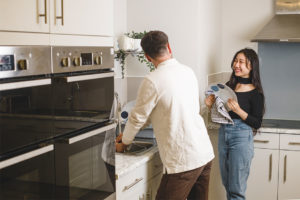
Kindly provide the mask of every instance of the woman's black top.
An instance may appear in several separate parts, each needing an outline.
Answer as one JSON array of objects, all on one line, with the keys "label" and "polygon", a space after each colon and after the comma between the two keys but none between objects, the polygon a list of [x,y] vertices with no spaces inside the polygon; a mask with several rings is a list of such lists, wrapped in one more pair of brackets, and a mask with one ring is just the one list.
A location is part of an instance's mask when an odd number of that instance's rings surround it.
[{"label": "woman's black top", "polygon": [[[241,109],[248,113],[248,116],[244,122],[253,128],[257,129],[261,127],[263,112],[264,103],[263,94],[259,93],[257,89],[256,89],[246,92],[235,92],[237,96],[238,102]],[[241,119],[239,115],[238,115],[232,111],[228,111],[232,119]]]}]

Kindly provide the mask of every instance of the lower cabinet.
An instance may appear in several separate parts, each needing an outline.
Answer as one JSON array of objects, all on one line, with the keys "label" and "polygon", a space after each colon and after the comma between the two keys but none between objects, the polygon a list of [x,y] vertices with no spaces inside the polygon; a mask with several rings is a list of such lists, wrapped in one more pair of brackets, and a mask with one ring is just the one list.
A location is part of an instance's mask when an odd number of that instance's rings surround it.
[{"label": "lower cabinet", "polygon": [[255,148],[255,155],[252,161],[250,173],[248,181],[248,185],[246,193],[247,199],[252,200],[277,200],[277,194],[278,172],[279,150],[265,149],[261,149]]},{"label": "lower cabinet", "polygon": [[300,135],[272,133],[262,133],[254,137],[255,155],[251,167],[250,175],[248,180],[247,195],[247,199],[252,200],[277,200],[296,199],[300,199],[300,192],[299,188],[300,182]]},{"label": "lower cabinet", "polygon": [[160,159],[160,158],[157,152],[152,159],[140,166],[136,169],[128,173],[120,178],[116,180],[116,199],[119,200],[154,200],[161,180],[163,166]]},{"label": "lower cabinet", "polygon": [[279,173],[278,192],[278,200],[293,199],[300,199],[300,151],[292,151],[282,150],[284,151],[280,151]]},{"label": "lower cabinet", "polygon": [[[300,191],[299,187],[300,183],[300,135],[295,134],[273,133],[264,132],[262,133],[258,133],[254,138],[254,157],[251,164],[250,174],[247,182],[246,199],[249,200],[293,200],[300,199]],[[219,167],[217,150],[218,134],[216,130],[209,130],[211,140],[214,147],[216,158],[214,159],[211,173],[209,200],[226,200],[226,193],[222,184]]]}]

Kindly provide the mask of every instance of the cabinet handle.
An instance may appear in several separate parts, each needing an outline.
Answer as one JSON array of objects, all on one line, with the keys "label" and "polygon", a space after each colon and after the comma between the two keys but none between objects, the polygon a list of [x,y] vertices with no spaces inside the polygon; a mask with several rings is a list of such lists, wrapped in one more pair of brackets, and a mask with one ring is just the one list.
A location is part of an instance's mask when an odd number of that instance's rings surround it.
[{"label": "cabinet handle", "polygon": [[285,184],[287,177],[286,178],[287,175],[287,155],[285,155],[284,160],[284,174],[283,181]]},{"label": "cabinet handle", "polygon": [[40,14],[39,11],[39,1],[41,0],[37,0],[37,23],[39,23],[39,19],[40,17],[44,17],[45,19],[45,24],[47,24],[47,0],[44,0],[44,14]]},{"label": "cabinet handle", "polygon": [[124,187],[123,192],[130,189],[131,188],[138,183],[143,180],[142,176],[141,178],[136,179],[133,183],[129,185]]},{"label": "cabinet handle", "polygon": [[267,140],[254,140],[255,143],[269,143],[269,141]]},{"label": "cabinet handle", "polygon": [[300,145],[300,142],[289,142],[289,145]]},{"label": "cabinet handle", "polygon": [[61,0],[61,16],[57,16],[56,13],[56,2],[57,0],[54,1],[55,5],[55,24],[57,24],[57,19],[61,19],[61,24],[63,27],[64,23],[64,5],[63,0]]},{"label": "cabinet handle", "polygon": [[272,154],[270,154],[269,161],[269,181],[273,180],[272,179]]}]

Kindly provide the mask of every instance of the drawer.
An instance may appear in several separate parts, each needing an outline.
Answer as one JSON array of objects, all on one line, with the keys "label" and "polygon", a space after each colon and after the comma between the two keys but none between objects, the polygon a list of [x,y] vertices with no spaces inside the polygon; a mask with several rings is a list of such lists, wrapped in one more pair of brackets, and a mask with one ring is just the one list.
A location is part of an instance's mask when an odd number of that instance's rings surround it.
[{"label": "drawer", "polygon": [[280,149],[289,150],[299,150],[300,152],[300,135],[284,134],[280,134]]},{"label": "drawer", "polygon": [[279,149],[279,142],[280,134],[269,133],[265,133],[264,132],[260,133],[257,133],[255,137],[254,138],[254,147],[256,148],[273,149]]},{"label": "drawer", "polygon": [[147,163],[145,163],[137,168],[137,169],[131,171],[127,174],[116,181],[116,187],[117,199],[119,199],[118,197],[130,196],[131,194],[136,192],[136,188],[140,188],[144,186],[147,181],[148,177],[147,168]]}]

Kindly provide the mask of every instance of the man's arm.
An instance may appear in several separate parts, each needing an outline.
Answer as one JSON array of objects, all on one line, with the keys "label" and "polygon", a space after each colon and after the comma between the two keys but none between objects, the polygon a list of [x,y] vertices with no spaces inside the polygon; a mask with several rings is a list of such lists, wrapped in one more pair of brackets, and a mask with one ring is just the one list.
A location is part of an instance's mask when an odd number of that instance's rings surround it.
[{"label": "man's arm", "polygon": [[146,78],[145,78],[142,83],[139,89],[135,106],[131,111],[123,133],[123,137],[122,140],[123,144],[127,145],[131,144],[135,136],[138,132],[146,123],[152,111],[156,105],[158,100],[158,95],[157,90],[155,86],[151,81]]}]

